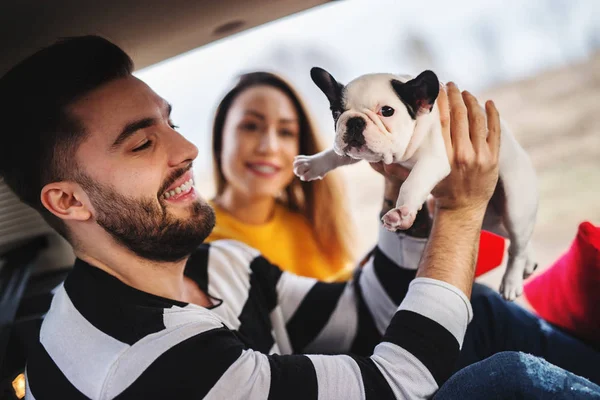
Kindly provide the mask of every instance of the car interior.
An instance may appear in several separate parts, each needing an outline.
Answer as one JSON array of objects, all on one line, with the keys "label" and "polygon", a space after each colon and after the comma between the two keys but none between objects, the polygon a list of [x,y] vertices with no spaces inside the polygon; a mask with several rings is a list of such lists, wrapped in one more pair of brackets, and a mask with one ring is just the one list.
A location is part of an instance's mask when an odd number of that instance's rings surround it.
[{"label": "car interior", "polygon": [[[443,81],[454,80],[482,99],[492,99],[531,159],[537,174],[541,199],[533,240],[538,268],[515,303],[568,332],[575,324],[580,338],[598,346],[600,336],[598,284],[600,278],[600,208],[597,200],[600,175],[600,112],[600,0],[479,1],[475,0],[408,2],[393,0],[344,2],[333,0],[144,0],[54,0],[4,0],[0,2],[0,77],[29,55],[67,36],[100,35],[121,47],[134,61],[137,76],[171,102],[182,91],[190,98],[177,102],[175,120],[188,140],[206,148],[209,137],[202,124],[213,121],[215,101],[233,76],[248,67],[282,73],[297,85],[325,132],[333,134],[328,100],[310,78],[309,69],[313,66],[327,67],[342,82],[359,73],[395,68],[404,73],[434,69]],[[38,341],[40,329],[55,294],[71,270],[75,258],[71,246],[31,208],[20,201],[0,177],[0,400],[25,398],[25,364]],[[373,194],[383,193],[383,181],[367,163],[357,163],[341,172],[350,179],[346,199],[354,210],[360,233],[356,246],[359,254],[369,249],[378,230],[381,198]],[[496,290],[500,287],[509,245],[503,240],[496,242],[504,259],[492,260],[477,281]],[[215,188],[211,174],[195,183],[206,199]],[[193,165],[198,171],[201,162],[212,166],[210,156]],[[11,135],[1,124],[0,135]]]}]

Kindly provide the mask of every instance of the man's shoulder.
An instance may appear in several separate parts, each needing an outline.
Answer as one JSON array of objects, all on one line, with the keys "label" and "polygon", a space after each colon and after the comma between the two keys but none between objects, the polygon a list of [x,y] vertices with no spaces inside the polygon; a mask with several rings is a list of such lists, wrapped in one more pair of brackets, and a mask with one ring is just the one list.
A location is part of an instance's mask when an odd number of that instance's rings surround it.
[{"label": "man's shoulder", "polygon": [[[222,375],[243,352],[244,347],[235,334],[223,325],[218,319],[199,307],[191,307],[191,309],[174,309],[165,315],[166,328],[131,345],[120,343],[118,348],[106,340],[101,342],[86,336],[87,346],[64,345],[60,348],[56,346],[62,342],[58,339],[38,343],[27,364],[27,379],[30,389],[37,398],[46,393],[61,393],[69,398],[112,398],[121,393],[124,398],[140,398],[148,396],[148,390],[152,391],[152,398],[168,398],[173,389],[163,382],[180,382],[190,396],[196,398],[200,392],[204,396],[210,389],[210,385],[198,380],[199,375],[210,374]],[[96,357],[83,357],[83,350],[95,349]],[[209,363],[203,363],[198,360],[213,360]]]}]

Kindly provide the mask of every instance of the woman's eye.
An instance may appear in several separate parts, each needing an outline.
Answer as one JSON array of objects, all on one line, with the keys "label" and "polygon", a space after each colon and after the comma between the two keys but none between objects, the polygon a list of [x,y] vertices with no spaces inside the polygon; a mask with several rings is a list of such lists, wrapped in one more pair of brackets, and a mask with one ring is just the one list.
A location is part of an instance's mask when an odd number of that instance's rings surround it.
[{"label": "woman's eye", "polygon": [[280,135],[286,137],[294,137],[295,135],[296,134],[292,131],[287,129],[283,129],[281,130],[280,131]]},{"label": "woman's eye", "polygon": [[133,149],[132,152],[138,152],[148,148],[152,145],[152,141],[148,140],[139,146]]},{"label": "woman's eye", "polygon": [[173,129],[175,130],[179,128],[179,126],[174,124],[175,123],[169,123],[169,126]]},{"label": "woman's eye", "polygon": [[382,116],[386,117],[390,117],[394,114],[394,110],[392,107],[388,106],[383,106],[380,111]]},{"label": "woman's eye", "polygon": [[254,131],[258,129],[258,125],[254,123],[245,123],[241,125],[241,128],[244,130],[250,131]]}]

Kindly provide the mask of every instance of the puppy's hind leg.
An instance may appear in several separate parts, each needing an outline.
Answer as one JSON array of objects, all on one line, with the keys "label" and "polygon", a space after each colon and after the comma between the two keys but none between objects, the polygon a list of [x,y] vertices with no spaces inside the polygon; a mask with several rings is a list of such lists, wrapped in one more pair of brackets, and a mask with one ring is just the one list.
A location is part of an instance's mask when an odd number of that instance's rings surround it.
[{"label": "puppy's hind leg", "polygon": [[509,184],[504,179],[504,188],[506,200],[503,216],[503,223],[508,233],[510,241],[508,256],[507,268],[502,280],[500,291],[505,299],[512,301],[523,293],[523,279],[532,272],[536,265],[532,258],[530,241],[535,224],[538,204],[537,191],[535,187],[527,187],[523,185]]},{"label": "puppy's hind leg", "polygon": [[482,229],[503,237],[507,239],[510,238],[503,223],[504,210],[506,205],[506,201],[503,184],[501,180],[499,180],[495,190],[488,204],[482,225]]}]

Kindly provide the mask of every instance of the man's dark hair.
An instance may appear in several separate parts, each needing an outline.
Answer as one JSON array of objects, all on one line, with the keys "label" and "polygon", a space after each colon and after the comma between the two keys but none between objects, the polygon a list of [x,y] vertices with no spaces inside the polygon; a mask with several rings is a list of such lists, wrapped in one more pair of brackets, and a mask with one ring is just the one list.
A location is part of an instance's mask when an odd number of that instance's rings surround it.
[{"label": "man's dark hair", "polygon": [[48,183],[72,179],[77,167],[74,157],[75,151],[86,135],[81,122],[68,113],[68,107],[87,93],[111,81],[131,75],[133,68],[133,63],[130,57],[117,46],[105,39],[97,36],[84,36],[63,39],[54,44],[39,51],[15,66],[0,79],[0,159],[0,175],[21,200],[39,212],[50,225],[62,235],[69,238],[65,223],[45,209],[40,200],[41,189]]}]

